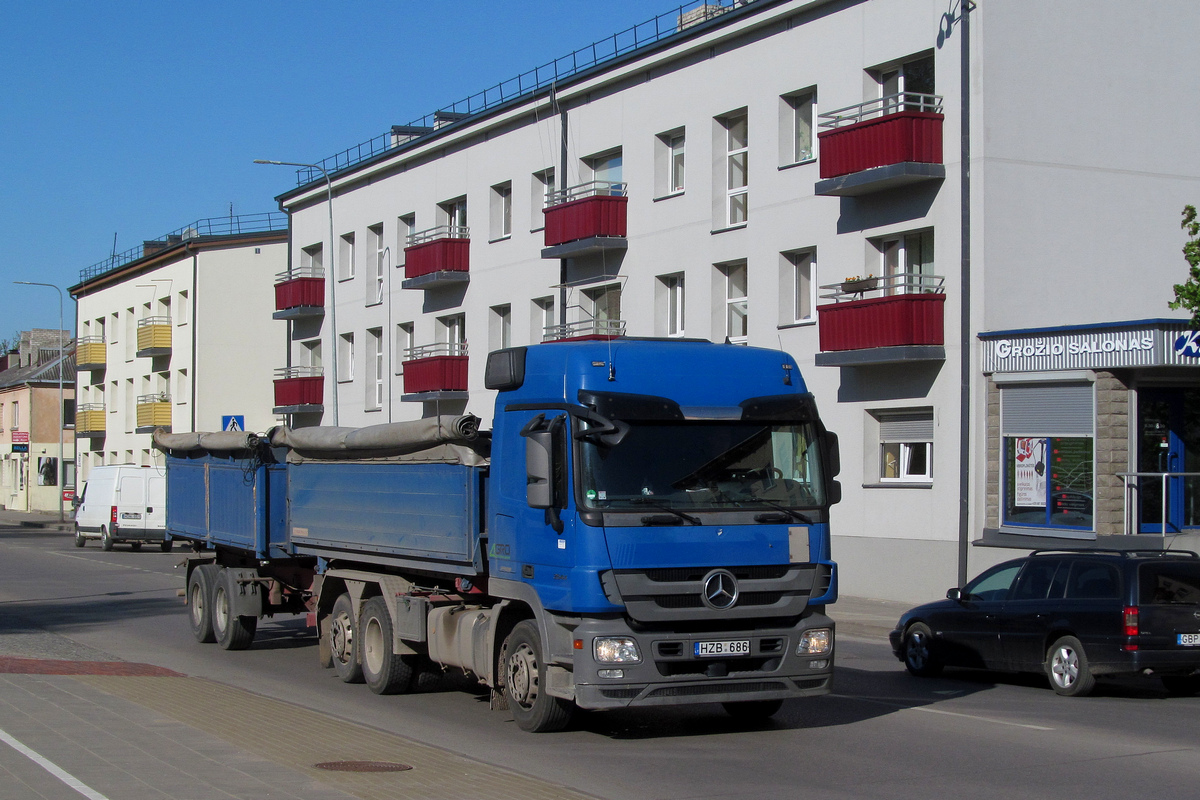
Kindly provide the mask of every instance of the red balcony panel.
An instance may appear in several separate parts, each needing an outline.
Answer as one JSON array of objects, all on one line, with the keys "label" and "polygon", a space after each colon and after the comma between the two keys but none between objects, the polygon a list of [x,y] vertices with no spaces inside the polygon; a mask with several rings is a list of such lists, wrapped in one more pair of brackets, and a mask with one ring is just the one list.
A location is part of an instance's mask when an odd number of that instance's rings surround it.
[{"label": "red balcony panel", "polygon": [[907,294],[872,298],[817,306],[820,349],[824,352],[911,345],[944,345],[944,294]]},{"label": "red balcony panel", "polygon": [[548,207],[544,210],[545,226],[545,246],[550,247],[570,242],[598,236],[623,237],[627,236],[627,196],[594,195]]},{"label": "red balcony panel", "polygon": [[304,376],[274,380],[275,407],[283,407],[309,405],[321,405],[323,401],[323,376]]},{"label": "red balcony panel", "polygon": [[470,238],[441,238],[405,248],[405,278],[410,279],[441,271],[469,271],[469,252]]},{"label": "red balcony panel", "polygon": [[943,160],[942,145],[942,127],[944,116],[939,113],[914,111],[901,111],[819,133],[820,177],[824,179],[837,177],[877,167],[908,162],[941,164]]},{"label": "red balcony panel", "polygon": [[417,359],[404,362],[404,392],[408,394],[431,391],[467,391],[467,372],[468,356],[458,356],[444,355]]},{"label": "red balcony panel", "polygon": [[283,310],[300,307],[324,307],[325,287],[324,278],[301,277],[288,280],[275,284],[275,292],[276,310]]}]

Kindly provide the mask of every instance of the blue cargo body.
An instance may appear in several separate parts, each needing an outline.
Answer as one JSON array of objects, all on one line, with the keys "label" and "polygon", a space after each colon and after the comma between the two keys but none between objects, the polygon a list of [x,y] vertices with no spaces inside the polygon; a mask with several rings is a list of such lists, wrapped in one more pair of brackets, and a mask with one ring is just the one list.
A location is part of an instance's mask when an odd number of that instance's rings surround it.
[{"label": "blue cargo body", "polygon": [[307,462],[287,465],[290,545],[295,555],[316,555],[326,559],[401,566],[438,573],[475,577],[482,572],[481,468],[454,464]]}]

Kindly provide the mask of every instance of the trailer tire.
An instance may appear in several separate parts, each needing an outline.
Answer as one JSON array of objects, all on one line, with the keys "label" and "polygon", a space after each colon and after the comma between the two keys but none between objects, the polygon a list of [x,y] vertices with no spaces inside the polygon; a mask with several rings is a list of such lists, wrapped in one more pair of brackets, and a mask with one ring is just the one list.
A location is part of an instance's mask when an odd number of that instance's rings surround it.
[{"label": "trailer tire", "polygon": [[335,599],[330,618],[330,649],[332,654],[333,668],[341,680],[346,683],[363,683],[362,667],[359,660],[357,623],[354,613],[354,605],[349,593],[343,593]]},{"label": "trailer tire", "polygon": [[114,541],[112,537],[109,533],[107,527],[102,526],[100,531],[101,535],[101,547],[103,551],[110,551],[113,549]]},{"label": "trailer tire", "polygon": [[250,646],[256,633],[257,617],[236,615],[232,613],[231,598],[235,590],[233,574],[228,568],[221,568],[214,583],[211,611],[214,632],[218,644],[225,650],[244,650]]},{"label": "trailer tire", "polygon": [[201,643],[212,643],[216,641],[213,625],[211,601],[213,594],[213,584],[218,568],[215,564],[202,564],[194,569],[189,577],[186,596],[189,615],[189,624],[194,638]]},{"label": "trailer tire", "polygon": [[544,651],[536,623],[529,619],[516,624],[502,648],[505,693],[515,722],[524,731],[538,733],[562,730],[569,724],[574,707],[573,703],[551,695],[545,691],[547,666],[543,655]]},{"label": "trailer tire", "polygon": [[372,692],[382,695],[407,693],[412,685],[415,672],[416,656],[408,654],[397,654],[393,652],[393,627],[385,600],[381,597],[374,597],[366,602],[358,626],[363,679]]}]

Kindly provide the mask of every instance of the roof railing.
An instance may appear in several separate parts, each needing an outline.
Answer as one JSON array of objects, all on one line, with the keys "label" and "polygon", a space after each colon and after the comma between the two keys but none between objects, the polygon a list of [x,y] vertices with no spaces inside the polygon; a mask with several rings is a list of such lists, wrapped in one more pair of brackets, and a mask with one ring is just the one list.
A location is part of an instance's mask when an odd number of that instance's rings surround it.
[{"label": "roof railing", "polygon": [[942,113],[943,96],[919,93],[904,92],[886,96],[832,111],[818,114],[818,118],[824,120],[817,126],[821,128],[835,129],[871,119],[902,111],[914,111],[936,113]]}]

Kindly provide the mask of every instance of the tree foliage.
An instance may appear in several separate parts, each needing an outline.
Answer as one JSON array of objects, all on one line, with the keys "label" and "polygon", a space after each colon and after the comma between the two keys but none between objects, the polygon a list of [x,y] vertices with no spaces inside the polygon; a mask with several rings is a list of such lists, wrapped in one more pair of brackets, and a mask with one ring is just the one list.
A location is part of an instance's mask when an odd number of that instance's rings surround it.
[{"label": "tree foliage", "polygon": [[1189,237],[1183,248],[1183,253],[1189,265],[1189,275],[1186,281],[1173,287],[1176,299],[1168,304],[1171,309],[1183,308],[1191,313],[1191,327],[1200,329],[1200,225],[1196,207],[1189,204],[1183,209],[1181,227]]}]

